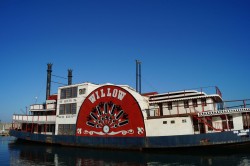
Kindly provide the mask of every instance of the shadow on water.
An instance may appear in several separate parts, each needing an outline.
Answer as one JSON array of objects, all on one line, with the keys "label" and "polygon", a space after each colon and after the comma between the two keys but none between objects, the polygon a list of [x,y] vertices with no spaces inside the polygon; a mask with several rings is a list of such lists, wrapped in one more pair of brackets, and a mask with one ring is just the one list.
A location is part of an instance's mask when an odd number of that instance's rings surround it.
[{"label": "shadow on water", "polygon": [[113,165],[181,165],[217,165],[221,164],[232,165],[246,165],[250,164],[250,151],[243,147],[221,148],[211,148],[207,149],[193,148],[186,148],[174,150],[162,151],[154,150],[150,150],[142,152],[138,151],[105,150],[98,149],[80,148],[73,147],[53,146],[23,142],[16,141],[8,144],[10,155],[10,165]]}]

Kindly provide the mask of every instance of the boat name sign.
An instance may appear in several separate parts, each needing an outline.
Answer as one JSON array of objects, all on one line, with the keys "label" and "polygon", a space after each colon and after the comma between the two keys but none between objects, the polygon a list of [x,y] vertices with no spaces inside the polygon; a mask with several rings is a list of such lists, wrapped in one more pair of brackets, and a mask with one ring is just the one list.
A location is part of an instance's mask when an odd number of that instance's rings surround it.
[{"label": "boat name sign", "polygon": [[126,94],[127,93],[121,90],[115,89],[112,90],[111,88],[107,88],[105,89],[101,89],[94,92],[96,93],[94,93],[90,96],[87,98],[92,102],[90,103],[94,103],[97,100],[101,98],[107,97],[111,97],[116,98],[122,101],[124,97]]},{"label": "boat name sign", "polygon": [[76,136],[101,136],[108,137],[106,136],[116,137],[129,137],[133,136],[140,137],[145,137],[145,128],[144,121],[141,109],[137,101],[131,93],[121,87],[117,86],[110,85],[106,85],[98,88],[88,95],[82,104],[79,111],[77,119],[76,128]]}]

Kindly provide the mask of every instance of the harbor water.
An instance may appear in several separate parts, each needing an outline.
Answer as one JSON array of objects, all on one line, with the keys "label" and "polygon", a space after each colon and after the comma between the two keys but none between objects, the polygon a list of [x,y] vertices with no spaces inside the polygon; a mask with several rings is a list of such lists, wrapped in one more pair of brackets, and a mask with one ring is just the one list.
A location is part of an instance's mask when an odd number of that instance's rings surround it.
[{"label": "harbor water", "polygon": [[235,149],[230,151],[217,149],[210,150],[209,152],[204,149],[190,149],[175,151],[145,151],[147,152],[133,151],[107,150],[81,148],[71,147],[55,146],[40,144],[28,143],[16,141],[14,137],[0,137],[0,166],[10,165],[17,166],[27,166],[31,165],[38,166],[47,165],[65,166],[70,165],[77,166],[84,165],[88,166],[93,165],[116,166],[125,165],[139,166],[146,165],[150,166],[159,165],[165,165],[169,166],[174,165],[223,165],[227,166],[234,165],[245,166],[250,165],[250,152],[248,152],[248,148],[244,150]]}]

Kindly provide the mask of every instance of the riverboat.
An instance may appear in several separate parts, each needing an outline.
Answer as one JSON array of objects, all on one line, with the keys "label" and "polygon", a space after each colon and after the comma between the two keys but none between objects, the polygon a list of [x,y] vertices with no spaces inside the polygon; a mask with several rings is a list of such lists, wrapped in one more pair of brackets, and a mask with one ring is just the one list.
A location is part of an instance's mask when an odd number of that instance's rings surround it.
[{"label": "riverboat", "polygon": [[222,100],[222,94],[218,87],[211,87],[163,93],[154,92],[141,94],[136,90],[127,85],[101,84],[95,84],[87,82],[78,84],[72,84],[72,70],[68,70],[68,85],[62,86],[58,88],[57,94],[51,95],[50,91],[52,64],[48,64],[47,75],[46,102],[42,104],[34,104],[29,107],[29,114],[14,114],[10,135],[22,140],[72,146],[99,148],[132,149],[138,149],[142,150],[151,149],[161,149],[195,147],[207,147],[237,145],[244,145],[250,143],[250,116],[249,99],[242,100],[226,101]]}]

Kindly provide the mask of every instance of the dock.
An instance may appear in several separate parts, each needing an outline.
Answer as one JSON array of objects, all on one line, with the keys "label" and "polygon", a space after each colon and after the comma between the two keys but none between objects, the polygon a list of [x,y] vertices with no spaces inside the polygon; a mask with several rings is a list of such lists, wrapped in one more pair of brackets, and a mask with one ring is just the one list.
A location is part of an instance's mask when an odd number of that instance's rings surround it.
[{"label": "dock", "polygon": [[9,136],[9,133],[7,132],[3,133],[0,133],[0,136]]},{"label": "dock", "polygon": [[12,124],[10,123],[1,123],[1,120],[0,123],[0,136],[9,136],[9,129],[11,128]]}]

